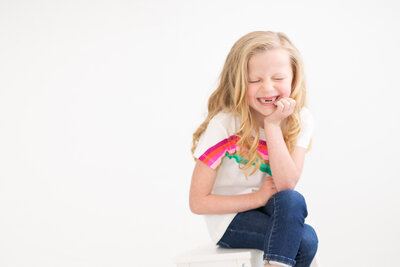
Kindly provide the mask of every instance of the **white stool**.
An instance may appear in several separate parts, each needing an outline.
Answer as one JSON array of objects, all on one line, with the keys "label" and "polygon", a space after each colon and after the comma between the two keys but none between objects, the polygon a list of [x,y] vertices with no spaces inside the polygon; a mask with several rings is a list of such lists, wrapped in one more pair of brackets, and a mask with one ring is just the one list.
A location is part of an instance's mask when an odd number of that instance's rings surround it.
[{"label": "white stool", "polygon": [[[263,251],[254,249],[229,249],[223,248],[210,244],[194,249],[189,251],[174,258],[173,260],[177,267],[264,267],[263,260]],[[318,267],[317,261],[315,257],[310,267]]]}]

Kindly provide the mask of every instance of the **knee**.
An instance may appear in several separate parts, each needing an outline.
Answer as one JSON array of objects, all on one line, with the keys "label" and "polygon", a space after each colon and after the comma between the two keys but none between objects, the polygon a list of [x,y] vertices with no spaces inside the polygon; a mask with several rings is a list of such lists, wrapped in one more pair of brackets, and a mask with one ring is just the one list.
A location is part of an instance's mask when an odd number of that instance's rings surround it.
[{"label": "knee", "polygon": [[318,243],[319,241],[316,233],[314,229],[309,225],[305,224],[302,239],[299,250],[301,255],[309,257],[311,262],[314,257],[317,251],[318,247]]},{"label": "knee", "polygon": [[307,211],[307,207],[305,199],[303,195],[297,191],[293,190],[283,190],[273,195],[273,198],[274,196],[276,202],[278,202],[281,207],[285,207],[287,209],[291,212],[302,211],[304,217],[307,217],[308,213]]},{"label": "knee", "polygon": [[281,200],[286,200],[291,203],[305,204],[305,199],[303,195],[297,191],[293,190],[283,190],[273,195],[274,198]]}]

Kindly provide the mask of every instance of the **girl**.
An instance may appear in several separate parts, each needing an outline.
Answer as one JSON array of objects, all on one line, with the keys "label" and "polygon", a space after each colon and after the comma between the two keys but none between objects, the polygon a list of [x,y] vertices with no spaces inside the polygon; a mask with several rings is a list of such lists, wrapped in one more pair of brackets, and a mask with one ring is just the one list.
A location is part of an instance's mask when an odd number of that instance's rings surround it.
[{"label": "girl", "polygon": [[285,34],[279,32],[257,31],[245,35],[236,42],[228,55],[221,74],[219,86],[209,98],[207,118],[194,133],[192,152],[196,162],[190,188],[190,208],[193,213],[204,215],[211,238],[219,246],[229,248],[254,248],[264,251],[264,266],[309,266],[317,252],[318,240],[315,230],[304,222],[308,214],[304,197],[294,189],[300,178],[306,152],[310,150],[313,119],[310,110],[305,107],[306,89],[301,56],[299,52]]}]

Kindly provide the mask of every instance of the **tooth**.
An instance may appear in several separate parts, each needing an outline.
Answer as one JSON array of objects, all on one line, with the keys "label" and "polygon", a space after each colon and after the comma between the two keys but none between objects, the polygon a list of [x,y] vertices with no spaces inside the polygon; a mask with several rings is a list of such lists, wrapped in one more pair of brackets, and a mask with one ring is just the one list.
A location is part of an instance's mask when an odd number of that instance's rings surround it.
[{"label": "tooth", "polygon": [[268,103],[272,102],[276,100],[276,98],[268,100],[266,99],[259,99],[264,103]]}]

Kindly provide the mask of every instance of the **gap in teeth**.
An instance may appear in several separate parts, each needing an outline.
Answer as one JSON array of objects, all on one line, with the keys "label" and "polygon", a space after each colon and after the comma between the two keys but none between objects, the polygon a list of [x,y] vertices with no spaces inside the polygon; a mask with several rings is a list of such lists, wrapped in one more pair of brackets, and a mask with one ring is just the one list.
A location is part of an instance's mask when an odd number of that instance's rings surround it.
[{"label": "gap in teeth", "polygon": [[277,98],[276,96],[275,98],[271,100],[267,100],[259,99],[262,103],[269,103],[274,102]]}]

